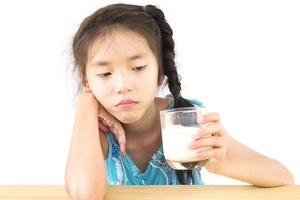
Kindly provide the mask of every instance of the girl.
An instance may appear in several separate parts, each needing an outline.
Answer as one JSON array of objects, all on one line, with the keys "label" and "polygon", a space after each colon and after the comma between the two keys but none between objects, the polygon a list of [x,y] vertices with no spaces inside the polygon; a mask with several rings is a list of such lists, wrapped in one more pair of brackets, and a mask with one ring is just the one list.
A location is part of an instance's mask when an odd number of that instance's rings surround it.
[{"label": "girl", "polygon": [[[174,43],[171,29],[160,9],[152,5],[142,6],[122,4],[113,4],[98,10],[82,22],[73,40],[73,50],[75,61],[75,69],[80,78],[83,90],[77,98],[75,120],[71,145],[65,173],[66,189],[70,196],[75,199],[102,199],[105,194],[106,184],[136,184],[153,185],[164,184],[168,185],[185,184],[203,184],[200,174],[201,167],[190,171],[177,171],[170,168],[164,160],[160,128],[159,114],[161,110],[180,107],[201,106],[201,102],[183,98],[180,93],[181,87],[174,60]],[[218,113],[208,113],[198,122],[205,126],[199,130],[198,135],[190,146],[191,150],[207,146],[213,149],[200,152],[197,156],[198,160],[211,159],[204,167],[210,172],[233,178],[250,183],[257,186],[268,187],[293,184],[293,176],[282,164],[258,153],[230,137],[220,122],[220,117]],[[165,79],[171,93],[167,98],[156,97],[157,90],[163,83]]]}]

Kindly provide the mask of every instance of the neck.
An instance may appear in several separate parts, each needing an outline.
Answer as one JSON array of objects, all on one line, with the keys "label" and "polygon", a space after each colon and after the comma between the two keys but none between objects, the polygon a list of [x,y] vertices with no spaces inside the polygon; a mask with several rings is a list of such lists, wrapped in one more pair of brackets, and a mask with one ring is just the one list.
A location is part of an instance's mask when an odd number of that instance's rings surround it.
[{"label": "neck", "polygon": [[156,131],[161,126],[157,126],[160,124],[159,118],[159,98],[156,98],[152,104],[140,120],[134,123],[130,124],[123,124],[124,131],[126,132],[126,137],[129,138],[136,138],[134,139],[141,138],[145,138],[146,135],[149,136],[149,133],[152,133]]}]

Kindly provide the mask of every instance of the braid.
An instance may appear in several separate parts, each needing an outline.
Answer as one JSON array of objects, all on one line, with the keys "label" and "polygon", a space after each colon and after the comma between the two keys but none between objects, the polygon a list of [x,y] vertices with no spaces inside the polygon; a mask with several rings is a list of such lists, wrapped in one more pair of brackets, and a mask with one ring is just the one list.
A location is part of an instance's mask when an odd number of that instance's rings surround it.
[{"label": "braid", "polygon": [[175,45],[173,38],[173,32],[170,26],[167,22],[165,18],[164,13],[159,9],[152,5],[148,5],[144,7],[145,11],[152,16],[158,26],[160,30],[161,36],[161,52],[163,73],[168,77],[167,81],[169,89],[174,98],[174,106],[175,108],[182,107],[193,106],[190,102],[181,97],[181,85],[177,71],[177,69],[175,63],[175,53],[174,49]]},{"label": "braid", "polygon": [[[173,32],[170,26],[167,22],[165,18],[164,13],[159,9],[152,5],[148,5],[144,7],[144,11],[145,11],[152,16],[158,26],[160,30],[161,36],[161,56],[162,58],[161,65],[163,69],[163,73],[168,77],[167,81],[169,89],[172,94],[174,98],[174,108],[185,107],[192,107],[193,105],[187,100],[182,97],[180,92],[181,90],[181,85],[177,71],[174,59],[175,59],[175,53],[174,48],[175,44],[173,38]],[[175,170],[180,183],[183,184],[193,184],[192,170]],[[184,177],[185,172],[187,175],[187,181]]]}]

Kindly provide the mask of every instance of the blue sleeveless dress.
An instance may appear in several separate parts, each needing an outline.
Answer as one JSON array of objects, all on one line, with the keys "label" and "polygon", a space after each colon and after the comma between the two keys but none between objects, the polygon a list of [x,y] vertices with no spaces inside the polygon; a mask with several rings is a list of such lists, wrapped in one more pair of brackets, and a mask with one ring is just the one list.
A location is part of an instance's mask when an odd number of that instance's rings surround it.
[{"label": "blue sleeveless dress", "polygon": [[[113,133],[109,131],[106,134],[108,145],[108,154],[105,160],[105,164],[107,176],[107,181],[109,185],[181,185],[177,177],[175,170],[169,167],[165,160],[163,150],[162,143],[157,151],[152,157],[145,171],[142,173],[132,160],[130,156],[126,154],[125,156],[121,155],[119,146],[116,139],[113,134]],[[192,173],[195,185],[200,185],[204,184],[201,178],[201,167],[193,169]],[[194,105],[198,106],[202,106],[201,102],[194,99],[189,99]],[[168,109],[174,108],[174,101],[169,105]],[[187,176],[184,177],[187,178]]]}]

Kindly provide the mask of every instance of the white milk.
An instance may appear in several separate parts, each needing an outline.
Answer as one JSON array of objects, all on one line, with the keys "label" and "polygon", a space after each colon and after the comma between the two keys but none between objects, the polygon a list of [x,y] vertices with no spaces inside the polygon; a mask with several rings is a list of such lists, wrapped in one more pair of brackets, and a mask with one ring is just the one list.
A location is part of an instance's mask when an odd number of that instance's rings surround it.
[{"label": "white milk", "polygon": [[202,151],[204,150],[211,149],[211,147],[206,147],[195,149],[192,150],[188,148],[188,145],[193,141],[192,136],[194,136],[199,131],[200,127],[188,127],[180,125],[168,125],[162,131],[163,146],[165,158],[168,160],[179,162],[188,162],[200,160],[197,157],[196,152]]}]

